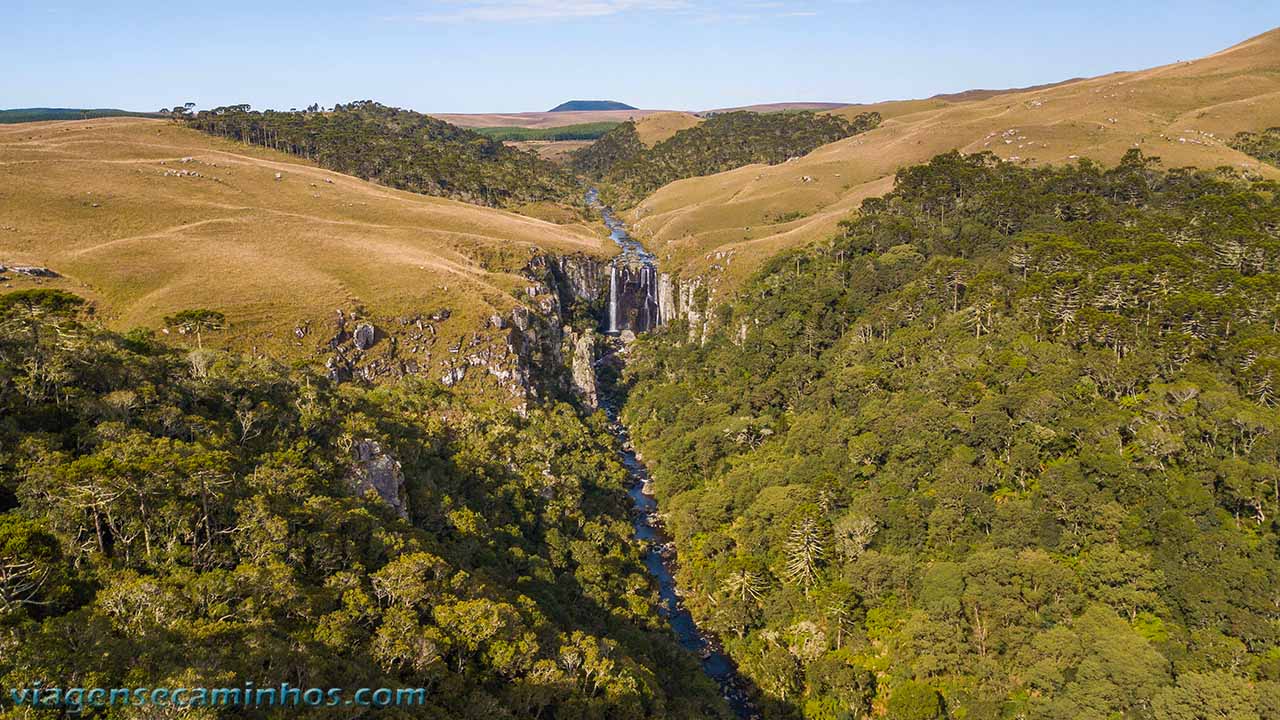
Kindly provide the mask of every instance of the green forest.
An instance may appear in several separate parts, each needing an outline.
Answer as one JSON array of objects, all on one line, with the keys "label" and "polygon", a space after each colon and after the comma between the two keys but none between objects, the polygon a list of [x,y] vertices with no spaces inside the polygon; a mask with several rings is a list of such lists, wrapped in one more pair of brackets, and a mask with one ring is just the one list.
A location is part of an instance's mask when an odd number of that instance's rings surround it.
[{"label": "green forest", "polygon": [[6,124],[61,120],[77,120],[119,117],[149,117],[158,118],[165,117],[168,111],[156,113],[137,112],[106,108],[19,108],[0,110],[0,124]]},{"label": "green forest", "polygon": [[542,128],[508,127],[483,127],[475,129],[477,133],[498,141],[559,141],[582,140],[597,140],[618,126],[620,122],[606,121]]},{"label": "green forest", "polygon": [[694,127],[685,129],[649,149],[642,143],[632,122],[623,123],[590,146],[574,152],[571,164],[575,170],[598,181],[602,196],[617,207],[630,207],[659,188],[676,180],[719,173],[754,163],[777,164],[808,153],[820,146],[873,129],[881,123],[880,115],[874,112],[861,114],[851,121],[835,115],[821,115],[810,112],[761,113],[738,111],[716,114]]},{"label": "green forest", "polygon": [[[321,376],[256,358],[164,344],[149,330],[118,334],[98,328],[84,300],[63,291],[37,288],[0,295],[0,687],[238,687],[249,681],[262,686],[427,688],[428,706],[377,710],[378,718],[715,718],[728,712],[692,657],[680,649],[653,608],[656,595],[631,538],[624,470],[600,414],[584,417],[565,404],[549,402],[521,417],[507,409],[472,405],[421,379],[376,388],[332,384]],[[218,711],[209,708],[182,713],[183,717],[296,717],[297,709]],[[112,718],[165,717],[163,709],[116,708],[84,715]],[[215,311],[192,310],[174,321],[200,324],[210,334],[223,324]],[[401,481],[389,495],[363,481],[376,469]],[[66,717],[55,711],[0,710],[3,717]]]},{"label": "green forest", "polygon": [[680,554],[679,580],[698,623],[713,630],[760,691],[767,717],[825,720],[883,716],[897,720],[966,718],[1278,720],[1280,711],[1280,187],[1223,171],[1169,170],[1134,150],[1117,166],[1019,167],[987,154],[947,154],[898,172],[893,193],[866,202],[829,242],[777,257],[716,314],[715,331],[704,345],[690,344],[681,323],[638,340],[625,376],[629,392],[624,418],[649,467]]},{"label": "green forest", "polygon": [[491,206],[506,206],[544,200],[575,201],[579,195],[577,181],[566,171],[532,153],[505,146],[502,142],[417,112],[385,106],[370,100],[337,105],[330,111],[252,111],[249,105],[225,106],[190,114],[174,109],[188,126],[212,134],[304,157],[328,169],[384,184],[394,188]]}]

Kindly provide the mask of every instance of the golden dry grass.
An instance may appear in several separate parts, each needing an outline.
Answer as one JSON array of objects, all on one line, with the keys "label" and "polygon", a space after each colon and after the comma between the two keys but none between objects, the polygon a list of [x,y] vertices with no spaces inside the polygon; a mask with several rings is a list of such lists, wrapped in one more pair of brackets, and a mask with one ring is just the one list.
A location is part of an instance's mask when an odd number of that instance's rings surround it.
[{"label": "golden dry grass", "polygon": [[[160,120],[115,119],[0,126],[0,262],[49,266],[65,277],[44,284],[66,288],[92,299],[103,322],[113,328],[160,327],[164,316],[185,308],[206,307],[225,312],[233,327],[224,340],[274,353],[312,353],[319,337],[298,341],[291,330],[305,320],[327,332],[336,310],[363,306],[371,317],[389,318],[447,307],[454,312],[441,337],[475,331],[492,312],[513,306],[512,290],[527,283],[515,273],[537,250],[607,256],[616,251],[597,226],[569,217],[566,224],[394,190],[318,168],[293,157],[215,138]],[[30,285],[36,281],[13,277],[0,291]]]},{"label": "golden dry grass", "polygon": [[[957,102],[943,98],[846,107],[833,112],[849,116],[875,109],[887,118],[882,126],[872,132],[827,145],[802,158],[776,166],[751,166],[712,176],[679,181],[658,190],[630,213],[634,231],[659,257],[666,269],[693,275],[711,270],[729,287],[743,279],[766,258],[786,248],[828,237],[865,198],[889,191],[895,170],[953,149],[965,152],[990,151],[1013,162],[1064,163],[1083,157],[1112,164],[1133,146],[1163,159],[1165,166],[1245,167],[1275,178],[1280,172],[1224,145],[1235,132],[1280,125],[1280,29],[1206,58],[1135,72],[1121,73]],[[778,224],[772,220],[797,210],[806,216]]]},{"label": "golden dry grass", "polygon": [[640,140],[644,145],[651,147],[673,136],[679,131],[694,127],[701,122],[701,118],[691,113],[677,112],[664,112],[645,116],[635,122],[636,130]]}]

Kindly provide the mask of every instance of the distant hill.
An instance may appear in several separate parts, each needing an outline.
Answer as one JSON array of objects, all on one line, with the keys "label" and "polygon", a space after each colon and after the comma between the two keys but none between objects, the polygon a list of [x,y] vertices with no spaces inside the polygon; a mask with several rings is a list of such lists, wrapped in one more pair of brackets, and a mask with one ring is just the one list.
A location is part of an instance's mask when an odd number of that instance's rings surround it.
[{"label": "distant hill", "polygon": [[563,103],[550,110],[549,112],[599,111],[628,110],[636,110],[637,108],[626,104],[614,101],[594,100],[576,100]]},{"label": "distant hill", "polygon": [[95,119],[110,117],[165,117],[158,113],[138,112],[107,108],[91,109],[65,108],[19,108],[0,110],[0,124],[6,124],[43,121]]},{"label": "distant hill", "polygon": [[828,102],[776,102],[715,109],[703,111],[696,114],[704,116],[720,113],[739,111],[745,111],[761,113],[797,111],[803,110],[818,111],[836,110],[840,108],[847,107],[850,103]]}]

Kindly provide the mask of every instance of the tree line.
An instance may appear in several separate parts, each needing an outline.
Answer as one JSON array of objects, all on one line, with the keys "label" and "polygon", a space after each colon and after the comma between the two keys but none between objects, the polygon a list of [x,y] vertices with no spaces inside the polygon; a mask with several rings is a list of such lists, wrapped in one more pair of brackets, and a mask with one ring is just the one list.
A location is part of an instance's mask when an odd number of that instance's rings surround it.
[{"label": "tree line", "polygon": [[265,147],[306,158],[326,168],[400,189],[491,206],[505,206],[545,200],[578,202],[578,183],[569,173],[535,154],[509,147],[497,140],[417,112],[389,107],[370,100],[335,105],[331,110],[283,111],[254,111],[246,104],[223,106],[190,114],[190,108],[176,107],[173,113],[190,127],[217,136]]},{"label": "tree line", "polygon": [[624,122],[589,146],[573,153],[571,164],[575,170],[598,181],[603,198],[620,207],[634,205],[658,188],[676,180],[718,173],[755,163],[777,164],[808,153],[820,146],[873,129],[881,123],[880,114],[873,112],[861,114],[851,120],[835,115],[808,112],[762,113],[736,111],[717,114],[649,148],[641,142],[634,122]]}]

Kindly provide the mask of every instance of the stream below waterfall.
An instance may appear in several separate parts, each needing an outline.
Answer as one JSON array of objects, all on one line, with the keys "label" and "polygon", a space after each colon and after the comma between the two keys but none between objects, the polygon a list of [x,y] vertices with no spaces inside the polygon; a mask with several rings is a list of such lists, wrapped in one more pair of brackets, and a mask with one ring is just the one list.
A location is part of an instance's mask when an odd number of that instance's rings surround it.
[{"label": "stream below waterfall", "polygon": [[[703,672],[718,685],[722,695],[736,716],[742,720],[752,720],[760,715],[749,699],[746,683],[714,637],[700,630],[692,616],[681,600],[674,573],[676,558],[674,543],[663,533],[658,504],[652,493],[651,481],[647,470],[632,448],[627,431],[619,420],[619,408],[610,400],[601,404],[610,419],[610,432],[620,441],[622,461],[630,476],[629,495],[632,501],[632,522],[637,540],[644,548],[644,563],[659,585],[659,612],[667,621],[681,646],[700,657]],[[621,267],[639,267],[642,277],[656,282],[657,272],[654,256],[627,233],[625,226],[608,207],[600,204],[597,192],[593,189],[587,193],[588,204],[599,209],[613,239],[622,249],[622,253],[610,264],[611,278],[607,325],[609,334],[618,333],[623,322],[619,308]],[[660,324],[655,299],[651,325],[645,325],[641,331]],[[649,298],[641,293],[641,302]]]}]

